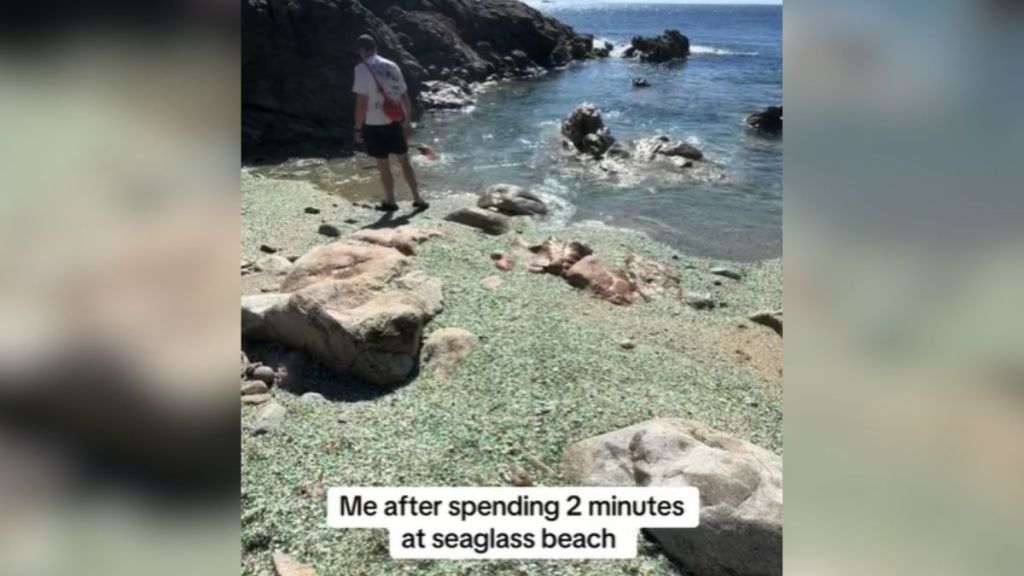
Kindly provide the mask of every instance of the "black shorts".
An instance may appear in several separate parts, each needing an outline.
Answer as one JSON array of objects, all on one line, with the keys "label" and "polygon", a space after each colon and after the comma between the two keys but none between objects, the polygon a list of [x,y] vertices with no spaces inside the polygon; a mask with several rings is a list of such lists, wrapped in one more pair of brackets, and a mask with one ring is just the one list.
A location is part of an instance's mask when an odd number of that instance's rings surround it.
[{"label": "black shorts", "polygon": [[387,125],[365,125],[363,134],[366,152],[369,156],[380,159],[387,159],[391,154],[404,155],[409,151],[402,124],[397,122]]}]

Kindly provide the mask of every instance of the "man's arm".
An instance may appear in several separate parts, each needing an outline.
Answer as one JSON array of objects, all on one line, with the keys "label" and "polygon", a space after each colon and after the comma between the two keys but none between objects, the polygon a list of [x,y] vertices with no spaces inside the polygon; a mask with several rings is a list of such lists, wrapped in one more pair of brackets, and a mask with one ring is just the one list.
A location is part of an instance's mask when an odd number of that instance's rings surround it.
[{"label": "man's arm", "polygon": [[407,92],[402,92],[401,101],[403,107],[404,117],[403,125],[405,130],[406,136],[410,135],[412,127],[411,123],[412,113],[412,106],[411,101]]},{"label": "man's arm", "polygon": [[366,119],[368,102],[368,96],[364,94],[356,94],[356,102],[354,123],[355,131],[355,141],[361,143],[363,140],[363,131]]}]

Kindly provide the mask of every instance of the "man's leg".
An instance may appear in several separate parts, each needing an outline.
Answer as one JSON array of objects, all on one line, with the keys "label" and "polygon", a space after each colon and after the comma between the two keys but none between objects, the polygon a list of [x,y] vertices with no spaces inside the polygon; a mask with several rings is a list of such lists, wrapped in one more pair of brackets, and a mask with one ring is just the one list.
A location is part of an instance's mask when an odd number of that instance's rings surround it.
[{"label": "man's leg", "polygon": [[418,184],[415,173],[408,154],[398,155],[402,170],[404,179],[409,186],[414,203],[422,205],[423,201],[419,194]]},{"label": "man's leg", "polygon": [[378,158],[377,165],[385,196],[384,203],[391,205],[396,204],[394,192],[394,179],[391,170],[390,160],[387,158],[382,159]]}]

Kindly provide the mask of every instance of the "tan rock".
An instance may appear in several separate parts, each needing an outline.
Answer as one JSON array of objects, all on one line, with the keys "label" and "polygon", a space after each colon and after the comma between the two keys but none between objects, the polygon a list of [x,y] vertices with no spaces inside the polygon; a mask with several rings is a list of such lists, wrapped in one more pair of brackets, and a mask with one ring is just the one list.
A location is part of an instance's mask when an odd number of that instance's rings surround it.
[{"label": "tan rock", "polygon": [[356,241],[374,245],[393,248],[408,256],[415,255],[419,246],[425,242],[442,234],[438,231],[421,229],[409,226],[401,226],[396,228],[364,229],[353,234],[349,238]]},{"label": "tan rock", "polygon": [[499,276],[495,275],[484,278],[481,283],[483,286],[489,290],[495,290],[501,286],[504,280]]},{"label": "tan rock", "polygon": [[272,559],[276,576],[317,576],[317,573],[311,565],[300,562],[289,555],[279,551],[273,553]]},{"label": "tan rock", "polygon": [[570,483],[585,486],[695,486],[700,490],[701,504],[700,526],[694,529],[653,529],[649,532],[660,542],[664,550],[688,571],[703,576],[776,576],[782,574],[782,459],[778,455],[750,443],[692,421],[677,419],[656,419],[581,441],[568,447],[563,454],[563,466]]},{"label": "tan rock", "polygon": [[477,342],[477,337],[470,332],[461,328],[445,328],[434,331],[426,340],[422,348],[421,363],[424,371],[433,373],[440,379],[444,379],[456,369],[471,353]]},{"label": "tan rock", "polygon": [[358,277],[361,283],[371,288],[381,288],[389,281],[403,274],[409,266],[410,259],[396,249],[357,242],[342,240],[312,249],[296,261],[281,285],[281,292],[294,292],[321,281],[330,280],[340,280]]}]

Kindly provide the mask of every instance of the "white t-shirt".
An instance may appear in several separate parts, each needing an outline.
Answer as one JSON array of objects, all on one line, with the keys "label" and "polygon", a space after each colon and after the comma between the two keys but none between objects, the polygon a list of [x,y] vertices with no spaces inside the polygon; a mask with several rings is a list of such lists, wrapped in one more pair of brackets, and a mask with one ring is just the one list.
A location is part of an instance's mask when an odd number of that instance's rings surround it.
[{"label": "white t-shirt", "polygon": [[383,106],[384,100],[374,78],[367,68],[366,63],[370,65],[384,90],[392,100],[399,101],[402,95],[407,92],[407,87],[399,67],[393,62],[375,54],[365,62],[356,66],[353,87],[353,93],[367,95],[368,101],[366,121],[366,125],[387,125],[394,122],[383,113]]}]

